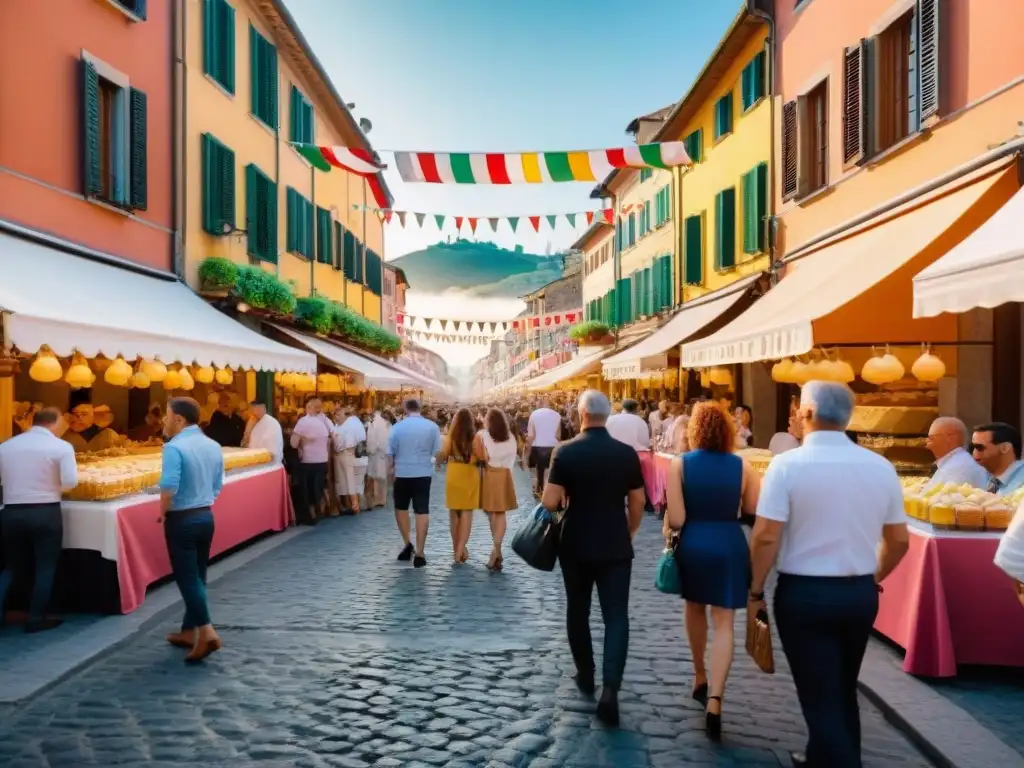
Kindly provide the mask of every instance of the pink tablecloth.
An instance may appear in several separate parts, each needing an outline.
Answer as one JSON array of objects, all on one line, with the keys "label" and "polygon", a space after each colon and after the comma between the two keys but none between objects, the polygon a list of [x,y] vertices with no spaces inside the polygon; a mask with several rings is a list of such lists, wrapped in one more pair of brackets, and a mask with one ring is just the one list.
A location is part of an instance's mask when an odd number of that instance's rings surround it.
[{"label": "pink tablecloth", "polygon": [[[215,556],[263,533],[284,530],[293,518],[293,514],[287,475],[283,467],[226,483],[214,506],[215,532],[210,555]],[[157,523],[159,515],[159,499],[154,499],[118,509],[118,577],[122,613],[131,613],[143,603],[148,586],[172,573],[164,537],[163,526]]]},{"label": "pink tablecloth", "polygon": [[653,471],[655,476],[653,490],[653,494],[650,488],[648,491],[651,496],[651,503],[657,508],[663,508],[666,503],[666,497],[665,493],[667,476],[670,464],[675,455],[660,453],[654,453],[653,460]]},{"label": "pink tablecloth", "polygon": [[1024,667],[1024,611],[1016,597],[1011,580],[993,564],[998,537],[966,534],[949,536],[937,535],[914,528],[910,538],[910,549],[903,561],[884,583],[875,629],[906,650],[904,670],[915,675],[942,677],[956,676],[958,664]]}]

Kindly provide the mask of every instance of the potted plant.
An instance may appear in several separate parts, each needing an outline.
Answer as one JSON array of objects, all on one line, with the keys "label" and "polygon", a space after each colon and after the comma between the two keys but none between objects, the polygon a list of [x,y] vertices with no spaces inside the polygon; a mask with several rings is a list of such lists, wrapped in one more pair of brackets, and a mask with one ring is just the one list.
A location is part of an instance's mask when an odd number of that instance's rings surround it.
[{"label": "potted plant", "polygon": [[582,345],[600,345],[612,343],[611,329],[607,324],[596,320],[592,320],[574,325],[569,331],[569,337]]},{"label": "potted plant", "polygon": [[199,264],[198,273],[200,284],[200,293],[205,296],[213,298],[223,298],[227,297],[236,284],[239,271],[237,265],[228,259],[221,257],[209,257]]}]

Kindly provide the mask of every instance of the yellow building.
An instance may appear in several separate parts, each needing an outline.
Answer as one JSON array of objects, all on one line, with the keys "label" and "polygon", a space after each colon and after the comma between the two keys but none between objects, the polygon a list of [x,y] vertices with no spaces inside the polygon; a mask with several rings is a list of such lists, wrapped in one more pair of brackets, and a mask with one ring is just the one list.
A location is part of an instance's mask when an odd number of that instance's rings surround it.
[{"label": "yellow building", "polygon": [[189,284],[196,286],[198,264],[209,256],[222,256],[240,264],[258,264],[294,286],[297,297],[319,295],[342,303],[371,320],[381,322],[383,227],[376,214],[363,206],[388,207],[390,200],[376,200],[364,178],[338,169],[326,173],[316,170],[290,145],[290,141],[372,149],[281,0],[185,0],[184,47],[186,66],[182,151],[184,157],[186,222],[183,231],[184,268]]},{"label": "yellow building", "polygon": [[693,165],[677,175],[674,202],[677,220],[675,249],[684,303],[726,286],[746,276],[764,271],[770,267],[768,222],[771,215],[772,114],[770,94],[768,24],[743,9],[735,19],[689,91],[665,121],[655,140],[684,140]]}]

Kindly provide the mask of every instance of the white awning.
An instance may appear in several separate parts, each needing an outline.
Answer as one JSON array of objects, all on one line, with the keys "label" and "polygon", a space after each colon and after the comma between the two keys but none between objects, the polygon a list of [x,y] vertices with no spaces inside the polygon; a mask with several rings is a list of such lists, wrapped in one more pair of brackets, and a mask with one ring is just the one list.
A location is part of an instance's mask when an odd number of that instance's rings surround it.
[{"label": "white awning", "polygon": [[581,355],[529,381],[526,385],[527,390],[540,391],[554,387],[560,382],[597,372],[600,368],[601,360],[614,350],[608,348],[585,355]]},{"label": "white awning", "polygon": [[7,234],[0,234],[0,306],[4,323],[4,343],[30,355],[46,344],[58,356],[69,357],[76,351],[87,357],[156,358],[167,364],[175,362],[242,369],[316,372],[316,356],[275,342],[217,311],[177,279],[162,279],[101,262]]},{"label": "white awning", "polygon": [[748,294],[748,289],[764,274],[760,272],[743,278],[728,286],[683,305],[682,309],[664,325],[636,344],[604,360],[602,365],[604,378],[611,380],[635,379],[641,377],[644,371],[662,369],[667,366],[667,352],[674,347],[695,337]]},{"label": "white awning", "polygon": [[986,222],[958,245],[918,274],[913,280],[914,302],[914,317],[932,317],[944,312],[961,313],[974,308],[992,308],[1010,302],[1024,302],[1024,189],[1022,189]]},{"label": "white awning", "polygon": [[991,189],[1005,177],[1005,172],[987,171],[988,175],[972,183],[963,180],[945,187],[928,201],[917,201],[893,212],[890,217],[858,233],[848,235],[791,264],[781,281],[731,323],[704,339],[683,345],[682,366],[694,368],[769,360],[807,353],[815,346],[814,324],[879,284],[937,240],[966,214]]},{"label": "white awning", "polygon": [[404,388],[419,389],[422,385],[409,376],[404,375],[389,367],[365,357],[328,340],[313,335],[300,332],[282,325],[271,324],[272,327],[290,337],[310,351],[343,370],[360,375],[363,379],[364,385],[370,388],[386,391],[398,391]]}]

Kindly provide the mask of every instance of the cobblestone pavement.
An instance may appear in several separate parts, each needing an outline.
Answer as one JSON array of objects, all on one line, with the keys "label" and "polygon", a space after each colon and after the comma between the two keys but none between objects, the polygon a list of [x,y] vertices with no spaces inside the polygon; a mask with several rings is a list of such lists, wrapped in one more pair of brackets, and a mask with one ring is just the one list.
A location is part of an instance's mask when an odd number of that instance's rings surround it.
[{"label": "cobblestone pavement", "polygon": [[[593,704],[580,697],[569,678],[573,666],[563,636],[563,604],[559,575],[532,571],[508,551],[504,574],[489,574],[482,565],[489,548],[486,520],[478,516],[470,544],[471,564],[452,569],[446,513],[433,515],[426,570],[395,562],[399,542],[391,513],[381,510],[354,518],[332,520],[220,580],[210,588],[214,617],[227,646],[204,666],[190,669],[162,639],[172,623],[136,635],[125,645],[17,710],[0,711],[0,766],[19,768],[101,765],[177,766],[589,766],[788,765],[788,750],[801,748],[806,736],[785,661],[776,676],[761,675],[738,648],[724,712],[725,743],[715,748],[704,737],[702,709],[688,697],[692,671],[682,629],[680,600],[657,593],[651,581],[660,547],[659,523],[648,517],[639,535],[631,606],[632,636],[622,702],[622,728],[611,732],[593,723]],[[862,705],[867,766],[922,766],[928,764],[866,701]],[[440,507],[443,483],[435,481],[434,501]],[[516,477],[521,497],[526,499],[527,479]]]}]

